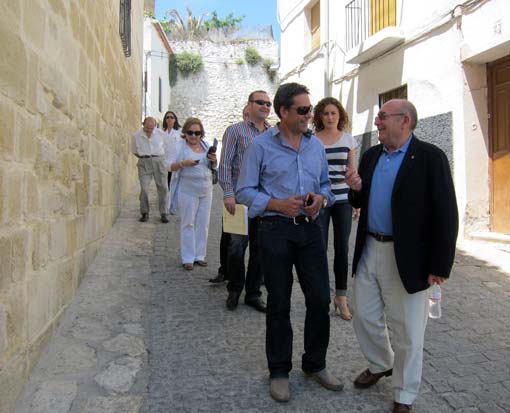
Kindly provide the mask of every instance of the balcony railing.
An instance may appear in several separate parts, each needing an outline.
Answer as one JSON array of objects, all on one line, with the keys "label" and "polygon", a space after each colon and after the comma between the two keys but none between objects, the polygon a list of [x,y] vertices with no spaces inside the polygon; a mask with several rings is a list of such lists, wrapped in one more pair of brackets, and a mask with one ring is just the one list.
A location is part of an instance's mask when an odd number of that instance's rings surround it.
[{"label": "balcony railing", "polygon": [[346,49],[349,50],[363,42],[367,37],[372,35],[386,27],[396,25],[396,0],[353,0],[345,6],[346,16]]}]

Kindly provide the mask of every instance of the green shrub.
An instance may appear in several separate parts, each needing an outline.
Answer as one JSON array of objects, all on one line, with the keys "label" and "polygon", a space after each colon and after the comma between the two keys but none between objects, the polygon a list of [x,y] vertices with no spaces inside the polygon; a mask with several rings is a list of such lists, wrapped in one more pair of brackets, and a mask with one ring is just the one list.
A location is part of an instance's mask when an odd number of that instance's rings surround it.
[{"label": "green shrub", "polygon": [[237,65],[241,65],[244,64],[244,60],[241,58],[237,58],[235,61],[235,62]]},{"label": "green shrub", "polygon": [[271,70],[271,66],[273,65],[273,61],[271,59],[267,58],[265,59],[263,59],[262,64],[268,76],[271,81],[274,81],[275,73],[275,72]]},{"label": "green shrub", "polygon": [[262,60],[262,58],[256,49],[252,47],[249,47],[245,49],[245,59],[247,63],[253,66],[259,64]]},{"label": "green shrub", "polygon": [[185,51],[176,54],[176,64],[178,69],[181,74],[185,77],[192,73],[194,74],[200,72],[203,66],[202,58],[201,55]]}]

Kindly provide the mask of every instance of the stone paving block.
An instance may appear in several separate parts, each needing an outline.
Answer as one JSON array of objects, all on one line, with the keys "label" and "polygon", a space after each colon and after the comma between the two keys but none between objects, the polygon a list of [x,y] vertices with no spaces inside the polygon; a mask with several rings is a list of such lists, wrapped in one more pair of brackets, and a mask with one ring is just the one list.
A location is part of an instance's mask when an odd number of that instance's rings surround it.
[{"label": "stone paving block", "polygon": [[123,397],[92,397],[88,400],[83,413],[110,413],[114,412],[131,413],[138,413],[142,402],[142,396],[127,396]]},{"label": "stone paving block", "polygon": [[95,376],[95,381],[102,387],[109,392],[124,393],[128,392],[134,383],[136,375],[141,368],[143,364],[141,360],[131,357],[123,357],[125,358],[118,359],[108,365],[107,369],[104,370]]},{"label": "stone paving block", "polygon": [[97,362],[96,353],[94,349],[84,344],[75,343],[69,340],[63,340],[56,343],[52,353],[46,363],[45,370],[48,375],[56,377],[62,375],[73,373],[78,374],[85,372],[93,368]]},{"label": "stone paving block", "polygon": [[499,406],[494,402],[487,402],[489,403],[479,405],[478,408],[482,413],[508,413],[508,410],[504,409]]},{"label": "stone paving block", "polygon": [[133,357],[135,357],[142,354],[146,351],[145,347],[144,340],[138,337],[128,334],[122,333],[109,340],[103,342],[103,347],[107,350],[111,352],[119,352],[123,354],[127,354]]},{"label": "stone paving block", "polygon": [[78,387],[75,382],[63,381],[50,381],[42,384],[35,394],[31,406],[31,413],[46,413],[50,412],[55,413],[66,413],[69,411],[77,393]]},{"label": "stone paving block", "polygon": [[442,396],[449,404],[451,406],[455,409],[462,408],[475,407],[479,399],[471,392],[463,391],[461,392],[455,392],[443,394]]},{"label": "stone paving block", "polygon": [[107,339],[111,336],[111,332],[99,321],[88,317],[81,317],[76,319],[71,328],[71,334],[75,339],[80,340],[95,342],[95,341],[99,342]]}]

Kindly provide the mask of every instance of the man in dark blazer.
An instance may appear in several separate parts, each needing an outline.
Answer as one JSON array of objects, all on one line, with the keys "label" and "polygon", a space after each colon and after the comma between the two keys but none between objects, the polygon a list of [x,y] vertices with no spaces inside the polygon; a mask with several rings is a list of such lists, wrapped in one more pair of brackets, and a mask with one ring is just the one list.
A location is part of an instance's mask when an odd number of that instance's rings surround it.
[{"label": "man in dark blazer", "polygon": [[[428,288],[434,283],[442,284],[448,278],[453,265],[458,227],[458,214],[454,186],[446,155],[436,146],[420,141],[413,133],[417,123],[417,113],[413,104],[406,100],[391,100],[383,105],[375,120],[380,143],[366,151],[361,160],[358,171],[346,170],[345,181],[350,186],[349,199],[354,208],[361,208],[353,262],[354,286],[354,328],[363,353],[370,366],[355,379],[354,386],[361,388],[370,387],[383,377],[392,375],[394,399],[393,412],[413,412],[412,405],[418,393],[421,380],[424,336],[428,313]],[[388,324],[392,331],[392,341],[388,340]]]}]

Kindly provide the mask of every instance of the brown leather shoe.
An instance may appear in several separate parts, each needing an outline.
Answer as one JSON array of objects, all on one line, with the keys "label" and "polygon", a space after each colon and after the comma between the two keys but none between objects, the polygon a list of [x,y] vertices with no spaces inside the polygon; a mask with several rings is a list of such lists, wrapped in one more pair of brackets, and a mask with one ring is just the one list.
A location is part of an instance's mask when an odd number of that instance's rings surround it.
[{"label": "brown leather shoe", "polygon": [[392,375],[392,369],[379,373],[371,373],[369,369],[364,370],[354,381],[354,386],[360,388],[366,388],[370,387],[378,382],[380,378],[390,376]]},{"label": "brown leather shoe", "polygon": [[414,412],[412,405],[403,404],[398,402],[394,402],[393,411],[393,413],[405,413]]}]

